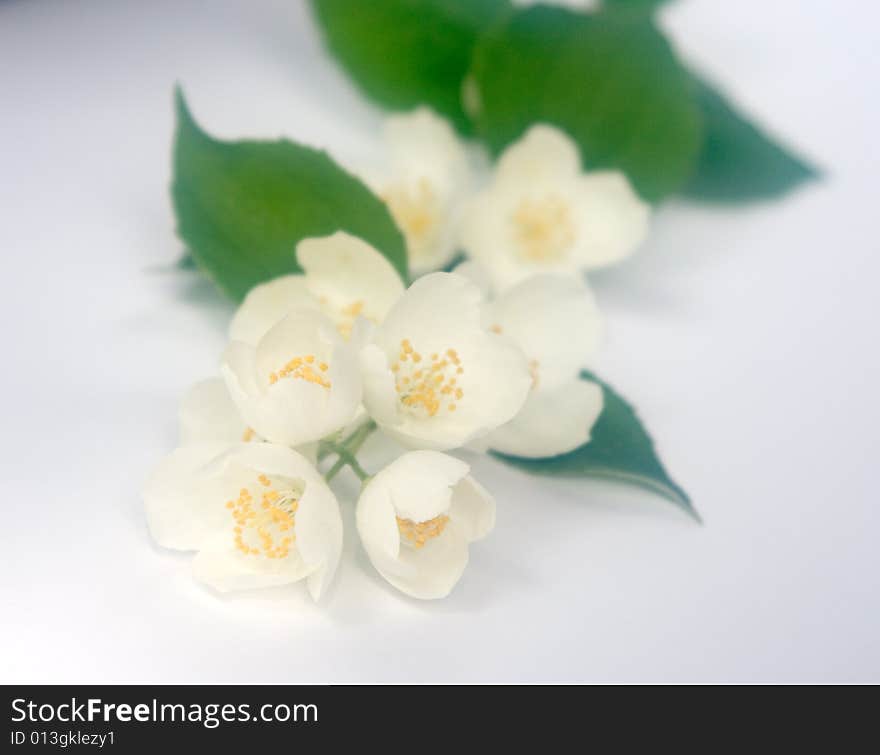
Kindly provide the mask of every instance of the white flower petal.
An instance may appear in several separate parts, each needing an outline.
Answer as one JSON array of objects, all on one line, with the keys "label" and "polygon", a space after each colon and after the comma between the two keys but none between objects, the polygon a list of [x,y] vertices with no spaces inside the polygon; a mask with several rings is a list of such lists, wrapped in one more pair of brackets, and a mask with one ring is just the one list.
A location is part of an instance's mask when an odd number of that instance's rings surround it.
[{"label": "white flower petal", "polygon": [[574,177],[581,169],[580,153],[576,144],[569,136],[559,129],[546,124],[538,124],[531,127],[522,138],[507,148],[499,158],[496,169],[496,182],[515,181],[533,185],[537,183],[554,182]]},{"label": "white flower petal", "polygon": [[[394,531],[386,524],[383,532],[377,532],[379,525],[370,518],[369,523],[359,517],[358,530],[371,562],[383,578],[403,593],[419,599],[436,599],[446,597],[461,577],[468,562],[468,552],[467,541],[462,531],[451,522],[440,536],[433,539],[420,549],[400,546],[396,521],[382,517],[381,522],[391,521],[394,525]],[[389,544],[383,548],[377,545],[393,535],[398,538],[398,554],[395,558],[388,554]]]},{"label": "white flower petal", "polygon": [[332,349],[342,341],[334,324],[326,315],[316,311],[304,310],[289,314],[272,327],[257,344],[254,359],[259,382],[265,389],[269,387],[270,374],[281,370],[292,358],[311,356],[317,362],[330,360]]},{"label": "white flower petal", "polygon": [[[516,242],[511,221],[511,217],[515,209],[519,194],[510,195],[506,192],[493,187],[482,191],[469,202],[464,212],[459,232],[460,243],[469,257],[481,264],[493,290],[500,290],[508,284],[508,280],[517,277],[519,273],[506,273],[499,268],[504,265],[513,265],[515,269],[523,266],[516,252]],[[473,279],[466,268],[464,274]],[[482,281],[475,281],[483,288]]]},{"label": "white flower petal", "polygon": [[221,361],[221,373],[234,403],[241,409],[241,399],[260,394],[262,389],[257,377],[256,366],[256,350],[254,346],[241,341],[232,341],[226,348]]},{"label": "white flower petal", "polygon": [[231,448],[227,442],[197,444],[177,449],[158,464],[148,479],[143,493],[147,522],[153,539],[163,547],[180,550],[195,550],[228,524],[228,512],[223,508],[229,485],[218,469],[217,464]]},{"label": "white flower petal", "polygon": [[485,431],[484,429],[475,429],[468,424],[449,418],[438,419],[431,427],[426,427],[424,422],[405,418],[396,425],[383,426],[383,430],[393,439],[406,449],[426,449],[440,451],[447,451],[467,445],[473,437],[477,437]]},{"label": "white flower petal", "polygon": [[274,587],[296,582],[310,575],[312,570],[297,553],[293,552],[283,559],[270,559],[245,555],[235,548],[233,539],[227,533],[213,537],[199,552],[192,562],[193,576],[199,581],[222,593],[244,590]]},{"label": "white flower petal", "polygon": [[369,343],[376,328],[375,323],[359,315],[354,321],[347,340],[355,352],[359,352]]},{"label": "white flower petal", "polygon": [[592,269],[606,266],[617,262],[631,254],[647,237],[651,209],[635,192],[624,174],[612,170],[585,174],[579,178],[573,191],[572,204],[578,223],[578,240],[572,253],[583,269]]},{"label": "white flower petal", "polygon": [[488,300],[492,294],[492,283],[490,275],[485,266],[474,260],[467,260],[458,264],[452,271],[455,274],[462,275],[479,287],[484,299]]},{"label": "white flower petal", "polygon": [[387,487],[394,509],[399,517],[417,522],[429,520],[447,512],[452,498],[452,488],[468,474],[469,467],[465,462],[445,454],[429,450],[418,450],[404,454],[379,473],[381,484]]},{"label": "white flower petal", "polygon": [[446,193],[469,178],[469,169],[466,151],[449,123],[427,107],[420,107],[408,113],[396,114],[388,117],[385,122],[384,135],[388,148],[392,176],[402,178],[427,177]]},{"label": "white flower petal", "polygon": [[459,351],[465,370],[459,379],[464,393],[453,416],[457,426],[468,427],[472,431],[456,445],[461,445],[487,431],[507,422],[517,414],[529,393],[532,382],[527,361],[521,349],[505,336],[482,332],[479,337],[462,344]]},{"label": "white flower petal", "polygon": [[383,558],[396,561],[400,550],[400,535],[396,519],[396,513],[391,500],[389,488],[381,483],[375,485],[376,481],[374,477],[364,487],[358,500],[356,512],[356,522],[359,535],[370,557]]},{"label": "white flower petal", "polygon": [[598,347],[602,328],[601,320],[591,292],[583,281],[571,277],[545,274],[531,277],[509,289],[486,308],[486,318],[490,328],[510,337],[522,350],[529,360],[533,379],[539,389],[552,389],[578,375],[581,369],[587,366]]},{"label": "white flower petal", "polygon": [[230,340],[256,345],[269,329],[291,312],[301,308],[319,309],[319,303],[310,293],[303,275],[286,275],[256,286],[248,293],[234,316],[230,328]]},{"label": "white flower petal", "polygon": [[432,540],[420,549],[402,548],[398,559],[392,562],[387,561],[373,562],[377,569],[388,582],[402,592],[415,598],[428,600],[446,597],[459,581],[468,563],[468,553],[467,542],[463,534],[454,524],[450,524],[439,537]]},{"label": "white flower petal", "polygon": [[209,442],[221,442],[236,443],[242,440],[247,427],[231,397],[224,381],[220,377],[197,382],[183,397],[179,410],[179,445],[184,446]]},{"label": "white flower petal", "polygon": [[483,296],[478,287],[462,276],[451,273],[438,272],[421,277],[413,283],[390,311],[381,327],[377,329],[376,340],[393,352],[397,350],[402,340],[413,337],[413,332],[418,332],[420,337],[430,341],[432,346],[447,342],[450,336],[459,332],[468,332],[481,327],[480,319]]},{"label": "white flower petal", "polygon": [[299,263],[305,271],[308,290],[330,313],[337,325],[351,327],[355,318],[360,315],[377,322],[382,320],[389,309],[403,292],[404,286],[399,276],[388,260],[373,247],[361,239],[344,232],[338,232],[326,237],[305,239],[298,244],[296,252]]},{"label": "white flower petal", "polygon": [[225,459],[226,467],[242,466],[259,473],[291,479],[301,479],[306,482],[312,482],[317,481],[323,483],[323,478],[303,454],[285,446],[271,443],[252,443],[238,445]]},{"label": "white flower petal", "polygon": [[592,428],[600,416],[603,406],[603,396],[600,386],[595,383],[573,379],[570,383],[562,385],[552,391],[536,391],[532,393],[515,419],[491,433],[487,440],[492,449],[505,454],[527,458],[545,458],[570,452],[589,441]]},{"label": "white flower petal", "polygon": [[483,538],[494,528],[496,507],[494,497],[471,476],[466,476],[458,482],[454,489],[449,515],[469,543]]},{"label": "white flower petal", "polygon": [[312,598],[317,601],[331,582],[336,572],[341,555],[343,538],[343,527],[338,505],[335,497],[321,476],[315,474],[306,480],[306,486],[297,511],[295,528],[297,539],[297,550],[310,571],[307,585]]},{"label": "white flower petal", "polygon": [[398,394],[395,389],[394,375],[391,371],[385,352],[376,345],[368,344],[360,354],[363,379],[364,400],[367,406],[369,413],[378,424],[385,426],[394,426],[400,423]]},{"label": "white flower petal", "polygon": [[255,397],[247,396],[239,402],[240,410],[250,425],[262,437],[274,443],[293,446],[314,442],[344,425],[347,419],[341,419],[338,424],[330,420],[326,390],[320,386],[300,380],[285,380],[278,383],[265,395]]}]

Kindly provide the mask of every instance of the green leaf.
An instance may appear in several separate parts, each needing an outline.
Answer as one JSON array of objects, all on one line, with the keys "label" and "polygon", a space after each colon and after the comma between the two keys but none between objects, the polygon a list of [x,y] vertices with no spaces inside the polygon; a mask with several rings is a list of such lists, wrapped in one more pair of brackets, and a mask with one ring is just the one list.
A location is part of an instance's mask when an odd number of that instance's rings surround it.
[{"label": "green leaf", "polygon": [[327,235],[341,229],[366,240],[387,257],[405,281],[407,273],[405,243],[386,207],[365,185],[334,163],[325,153],[284,140],[269,142],[220,142],[198,128],[179,89],[176,93],[177,124],[172,192],[179,234],[198,264],[233,298],[239,301],[254,285],[275,277],[299,271],[295,256],[295,246],[302,238]]},{"label": "green leaf", "polygon": [[519,137],[536,121],[550,122],[564,129],[579,143],[587,167],[624,169],[640,193],[648,200],[657,200],[679,189],[691,175],[701,143],[701,114],[695,100],[692,81],[648,15],[611,12],[584,14],[538,5],[513,14],[483,37],[476,50],[473,71],[479,105],[476,115],[478,129],[496,154]]},{"label": "green leaf", "polygon": [[609,386],[590,373],[584,372],[582,378],[596,382],[602,387],[604,398],[604,409],[592,430],[590,442],[567,454],[547,459],[527,459],[495,454],[501,460],[532,474],[568,478],[599,478],[631,484],[647,489],[674,503],[700,522],[700,518],[686,493],[670,478],[657,455],[653,443],[632,407]]},{"label": "green leaf", "polygon": [[684,190],[688,196],[711,200],[746,200],[770,198],[784,194],[806,181],[817,178],[819,174],[817,170],[772,140],[734,110],[731,104],[706,83],[697,81],[698,101],[704,114],[705,126],[705,140],[698,160],[696,173]]},{"label": "green leaf", "polygon": [[177,261],[176,266],[179,270],[194,270],[198,268],[192,255],[189,251],[185,251]]},{"label": "green leaf", "polygon": [[509,0],[311,0],[315,16],[322,29],[327,45],[351,77],[369,97],[386,107],[399,110],[427,104],[451,120],[462,133],[469,134],[471,125],[462,108],[462,83],[468,70],[477,36],[510,7]]},{"label": "green leaf", "polygon": [[660,6],[665,4],[670,0],[602,0],[602,5],[607,8],[637,12],[653,12]]}]

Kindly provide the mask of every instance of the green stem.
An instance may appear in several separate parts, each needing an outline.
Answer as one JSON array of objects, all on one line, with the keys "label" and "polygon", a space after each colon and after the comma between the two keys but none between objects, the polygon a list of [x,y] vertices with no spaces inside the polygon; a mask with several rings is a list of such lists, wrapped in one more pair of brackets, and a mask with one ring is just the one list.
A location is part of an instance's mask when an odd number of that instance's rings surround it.
[{"label": "green stem", "polygon": [[330,441],[320,441],[317,456],[317,460],[319,463],[331,455],[335,453],[334,449],[337,445]]},{"label": "green stem", "polygon": [[[336,464],[342,463],[347,464],[362,482],[366,480],[369,475],[363,468],[358,461],[355,456],[346,451],[340,454],[339,459]],[[328,481],[331,477],[328,471]]]},{"label": "green stem", "polygon": [[344,466],[348,465],[363,483],[369,476],[356,459],[356,454],[367,438],[377,427],[374,421],[368,420],[339,444],[327,443],[326,447],[327,455],[335,452],[338,456],[337,460],[324,476],[329,483]]}]

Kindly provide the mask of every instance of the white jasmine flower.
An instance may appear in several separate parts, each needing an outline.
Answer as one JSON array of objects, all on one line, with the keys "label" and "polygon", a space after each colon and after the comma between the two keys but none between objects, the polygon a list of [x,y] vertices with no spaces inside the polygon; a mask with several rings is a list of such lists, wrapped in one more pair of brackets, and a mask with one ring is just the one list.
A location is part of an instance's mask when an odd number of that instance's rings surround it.
[{"label": "white jasmine flower", "polygon": [[316,441],[341,429],[351,422],[360,404],[362,391],[355,346],[344,340],[331,320],[320,312],[304,309],[290,314],[272,327],[255,346],[241,341],[233,341],[226,350],[221,367],[230,395],[248,428],[260,437],[272,442],[295,446]]},{"label": "white jasmine flower", "polygon": [[[504,292],[486,306],[484,317],[490,330],[505,334],[519,346],[527,357],[532,378],[531,390],[525,404],[515,418],[477,442],[476,448],[490,448],[503,453],[522,457],[537,458],[554,456],[569,452],[589,441],[591,429],[600,416],[603,406],[603,395],[600,385],[579,378],[583,368],[589,365],[598,347],[602,329],[601,319],[591,292],[582,280],[561,275],[543,274],[531,277]],[[478,280],[486,280],[478,265],[469,262],[457,267],[456,271]]]},{"label": "white jasmine flower", "polygon": [[383,198],[406,239],[411,273],[420,274],[441,268],[453,257],[457,249],[457,229],[461,213],[471,188],[471,171],[467,151],[448,122],[426,107],[421,107],[409,113],[391,116],[386,121],[384,132],[388,155],[388,169],[381,175],[364,175],[365,179],[379,196]]},{"label": "white jasmine flower", "polygon": [[361,354],[364,376],[364,403],[371,416],[384,430],[405,446],[441,450],[458,447],[509,421],[520,410],[532,383],[527,361],[520,350],[505,337],[489,332],[481,322],[482,295],[478,287],[463,276],[449,273],[433,273],[416,281],[391,310]]},{"label": "white jasmine flower", "polygon": [[485,536],[494,528],[495,506],[493,498],[468,475],[469,465],[457,459],[434,451],[412,451],[401,456],[367,482],[359,498],[356,513],[357,528],[366,552],[378,572],[396,588],[413,597],[425,599],[446,597],[460,578],[468,561],[468,544]]},{"label": "white jasmine flower", "polygon": [[522,139],[509,147],[498,160],[491,185],[473,200],[462,223],[461,240],[466,252],[485,266],[496,288],[502,290],[535,273],[548,272],[571,274],[612,264],[629,255],[643,240],[647,231],[650,208],[635,193],[624,175],[616,171],[582,172],[577,145],[561,131],[548,125],[538,125],[531,128]]},{"label": "white jasmine flower", "polygon": [[230,329],[230,339],[255,345],[269,329],[289,313],[302,309],[321,311],[333,321],[344,336],[348,338],[358,315],[379,322],[404,289],[401,279],[389,261],[373,247],[361,239],[344,232],[338,232],[328,236],[301,240],[296,249],[297,260],[305,273],[284,276],[254,287],[247,295],[233,318]]},{"label": "white jasmine flower", "polygon": [[230,447],[223,443],[204,443],[178,449],[160,463],[147,482],[144,497],[150,533],[161,547],[198,552],[192,564],[195,578],[221,592],[283,585],[305,579],[310,593],[316,601],[332,579],[338,565],[342,544],[342,523],[336,498],[313,466],[295,450],[267,443],[248,443]]}]

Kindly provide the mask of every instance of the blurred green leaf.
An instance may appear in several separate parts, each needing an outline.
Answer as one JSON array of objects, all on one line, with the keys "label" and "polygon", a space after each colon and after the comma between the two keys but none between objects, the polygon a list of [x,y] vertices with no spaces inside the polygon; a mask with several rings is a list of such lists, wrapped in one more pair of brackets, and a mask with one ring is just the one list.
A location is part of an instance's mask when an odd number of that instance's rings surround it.
[{"label": "blurred green leaf", "polygon": [[356,178],[344,171],[323,152],[282,140],[270,142],[220,142],[203,133],[193,118],[179,89],[176,93],[177,124],[172,192],[178,231],[195,260],[233,299],[240,300],[255,284],[299,270],[295,257],[295,245],[303,238],[330,234],[340,229],[365,239],[383,253],[406,281],[407,267],[404,241],[385,205]]},{"label": "blurred green leaf", "polygon": [[697,81],[698,103],[704,114],[705,138],[694,175],[684,190],[684,194],[695,198],[724,201],[763,199],[782,195],[804,182],[818,177],[818,171],[774,141],[736,112],[733,107],[720,93],[704,82]]},{"label": "blurred green leaf", "polygon": [[193,270],[197,269],[197,265],[191,253],[187,249],[181,256],[176,263],[176,267],[181,270]]},{"label": "blurred green leaf", "polygon": [[632,407],[609,386],[594,375],[585,372],[582,377],[596,382],[602,387],[604,398],[604,409],[592,430],[590,442],[567,454],[547,459],[527,459],[495,454],[502,461],[535,475],[571,478],[599,478],[634,485],[653,492],[677,505],[699,522],[700,518],[685,491],[670,478],[658,457],[652,441]]},{"label": "blurred green leaf", "polygon": [[602,0],[602,5],[607,8],[612,8],[621,10],[640,12],[652,12],[662,5],[666,4],[671,0]]},{"label": "blurred green leaf", "polygon": [[369,97],[388,108],[400,110],[426,104],[450,119],[462,133],[470,133],[471,125],[462,108],[462,83],[470,65],[472,51],[478,35],[510,7],[509,0],[310,0],[329,48],[351,77]]},{"label": "blurred green leaf", "polygon": [[618,168],[626,172],[639,192],[648,200],[657,200],[681,188],[692,172],[701,144],[701,113],[695,101],[692,80],[676,59],[667,41],[647,15],[610,12],[581,14],[554,7],[536,6],[514,13],[487,33],[477,46],[473,70],[479,105],[476,115],[478,129],[496,154],[519,137],[533,122],[546,121],[565,129],[579,144],[588,168]]}]

